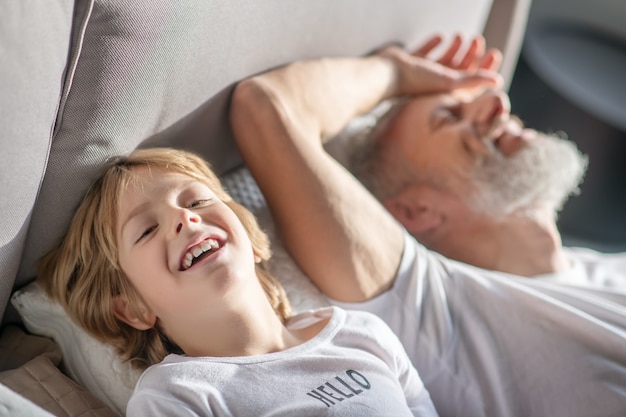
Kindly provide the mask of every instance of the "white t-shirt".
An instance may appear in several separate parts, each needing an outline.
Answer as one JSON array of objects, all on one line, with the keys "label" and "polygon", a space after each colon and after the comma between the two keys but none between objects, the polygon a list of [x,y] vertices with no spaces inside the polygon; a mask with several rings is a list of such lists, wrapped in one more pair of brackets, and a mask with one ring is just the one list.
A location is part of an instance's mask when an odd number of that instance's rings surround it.
[{"label": "white t-shirt", "polygon": [[584,250],[568,250],[573,268],[564,274],[527,278],[484,270],[445,258],[428,250],[407,234],[403,258],[396,281],[389,291],[367,302],[357,304],[335,303],[343,307],[370,311],[383,318],[400,338],[431,396],[440,416],[557,416],[579,417],[626,416],[626,259],[626,255],[606,255]]},{"label": "white t-shirt", "polygon": [[329,322],[317,336],[298,346],[279,352],[255,356],[222,358],[210,357],[189,357],[171,354],[160,363],[149,368],[143,373],[128,404],[127,416],[300,416],[436,416],[432,402],[420,379],[397,338],[383,322],[372,314],[361,312],[347,312],[334,306],[299,314],[289,321],[287,328],[305,328],[330,316]]}]

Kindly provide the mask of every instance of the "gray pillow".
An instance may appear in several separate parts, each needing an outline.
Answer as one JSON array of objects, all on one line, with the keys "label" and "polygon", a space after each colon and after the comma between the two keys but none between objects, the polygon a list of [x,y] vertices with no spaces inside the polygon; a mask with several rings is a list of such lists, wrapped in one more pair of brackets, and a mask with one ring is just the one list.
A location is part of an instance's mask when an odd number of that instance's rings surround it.
[{"label": "gray pillow", "polygon": [[73,0],[60,0],[45,2],[45,8],[40,0],[20,0],[16,1],[0,1],[0,204],[0,318],[7,303],[17,272],[31,215],[46,166],[46,161],[62,85],[72,22]]}]

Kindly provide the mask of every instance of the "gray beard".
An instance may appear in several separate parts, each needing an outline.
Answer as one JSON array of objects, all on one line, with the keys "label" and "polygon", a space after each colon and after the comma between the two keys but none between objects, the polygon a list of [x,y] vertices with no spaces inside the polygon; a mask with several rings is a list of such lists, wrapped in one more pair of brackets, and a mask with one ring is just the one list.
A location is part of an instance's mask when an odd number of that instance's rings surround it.
[{"label": "gray beard", "polygon": [[507,158],[494,149],[491,155],[479,161],[477,168],[472,176],[476,189],[471,198],[471,204],[478,211],[493,216],[503,217],[515,213],[525,215],[531,215],[542,209],[552,210],[556,214],[562,207],[569,196],[577,192],[587,167],[587,158],[581,153],[573,142],[550,134],[538,133],[538,137],[514,155]]}]

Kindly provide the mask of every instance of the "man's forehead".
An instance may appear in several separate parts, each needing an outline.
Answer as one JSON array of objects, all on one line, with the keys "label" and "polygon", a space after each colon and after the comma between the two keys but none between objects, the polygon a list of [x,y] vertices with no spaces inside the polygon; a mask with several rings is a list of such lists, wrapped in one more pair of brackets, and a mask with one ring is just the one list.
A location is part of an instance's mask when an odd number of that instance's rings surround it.
[{"label": "man's forehead", "polygon": [[471,100],[481,95],[484,91],[477,89],[456,89],[449,92],[438,93],[431,95],[437,98],[437,100],[445,102],[454,102]]},{"label": "man's forehead", "polygon": [[472,101],[481,95],[485,91],[478,89],[458,89],[448,92],[437,93],[421,95],[413,97],[414,106],[419,107],[430,107],[432,108],[444,106],[446,107],[455,105],[460,103]]},{"label": "man's forehead", "polygon": [[[459,103],[459,99],[450,93],[436,93],[432,94],[422,95],[413,97],[405,108],[404,114],[405,122],[423,124],[422,128],[427,128],[429,121],[439,109],[444,108],[452,107]],[[414,128],[418,128],[420,126],[414,126]]]},{"label": "man's forehead", "polygon": [[438,93],[419,95],[414,97],[411,101],[412,107],[417,108],[426,109],[430,109],[441,106],[445,106],[454,104],[460,102],[458,101],[462,98],[454,92],[448,92],[444,93]]}]

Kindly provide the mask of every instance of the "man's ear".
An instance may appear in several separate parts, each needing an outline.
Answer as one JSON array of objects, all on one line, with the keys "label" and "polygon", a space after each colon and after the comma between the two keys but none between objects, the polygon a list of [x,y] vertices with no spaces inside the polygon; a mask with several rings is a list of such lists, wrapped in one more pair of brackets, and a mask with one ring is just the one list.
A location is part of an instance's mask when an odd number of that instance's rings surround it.
[{"label": "man's ear", "polygon": [[131,308],[127,299],[125,296],[120,294],[114,297],[112,303],[113,314],[120,320],[139,330],[146,330],[154,327],[157,318],[142,302],[139,309],[140,313],[139,315]]},{"label": "man's ear", "polygon": [[444,213],[440,208],[438,204],[439,199],[437,195],[437,191],[430,187],[422,185],[412,185],[407,187],[399,193],[382,202],[386,209],[405,227],[410,234],[417,235],[432,231],[441,225],[445,218]]}]

